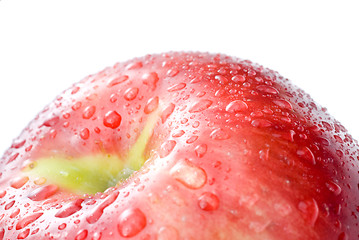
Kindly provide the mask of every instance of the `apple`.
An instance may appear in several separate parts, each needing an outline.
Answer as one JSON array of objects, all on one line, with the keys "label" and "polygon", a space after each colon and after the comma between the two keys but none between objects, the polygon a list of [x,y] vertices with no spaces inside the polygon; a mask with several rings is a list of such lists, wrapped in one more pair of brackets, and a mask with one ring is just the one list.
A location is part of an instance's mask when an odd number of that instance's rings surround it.
[{"label": "apple", "polygon": [[0,240],[7,239],[135,239],[148,240],[205,239],[278,240],[282,239],[301,240],[340,240],[359,239],[359,145],[341,124],[332,117],[308,95],[276,72],[249,61],[218,54],[172,52],[158,55],[149,55],[109,67],[96,74],[90,75],[63,92],[30,122],[1,158],[0,189]]}]

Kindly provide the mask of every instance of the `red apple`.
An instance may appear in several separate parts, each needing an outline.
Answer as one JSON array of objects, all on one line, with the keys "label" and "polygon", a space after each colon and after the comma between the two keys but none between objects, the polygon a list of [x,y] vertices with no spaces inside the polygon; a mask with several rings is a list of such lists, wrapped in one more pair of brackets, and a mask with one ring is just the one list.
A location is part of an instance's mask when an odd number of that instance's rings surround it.
[{"label": "red apple", "polygon": [[0,189],[0,239],[128,239],[206,239],[315,240],[359,239],[359,190],[359,148],[346,129],[306,94],[277,73],[251,62],[226,56],[203,53],[169,53],[160,55],[150,55],[115,65],[84,79],[61,94],[30,123],[1,158]]}]

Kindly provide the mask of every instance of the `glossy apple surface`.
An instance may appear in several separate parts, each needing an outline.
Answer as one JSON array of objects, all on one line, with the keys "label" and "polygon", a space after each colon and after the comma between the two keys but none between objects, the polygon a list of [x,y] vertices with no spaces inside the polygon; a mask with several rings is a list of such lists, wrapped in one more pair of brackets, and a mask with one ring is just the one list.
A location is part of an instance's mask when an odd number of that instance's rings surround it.
[{"label": "glossy apple surface", "polygon": [[159,55],[150,55],[115,65],[83,79],[61,94],[34,119],[1,158],[0,189],[0,239],[172,239],[260,239],[273,240],[286,239],[301,240],[306,239],[331,240],[358,239],[359,181],[358,146],[344,127],[306,94],[276,72],[248,61],[221,55],[202,53],[168,53]]}]

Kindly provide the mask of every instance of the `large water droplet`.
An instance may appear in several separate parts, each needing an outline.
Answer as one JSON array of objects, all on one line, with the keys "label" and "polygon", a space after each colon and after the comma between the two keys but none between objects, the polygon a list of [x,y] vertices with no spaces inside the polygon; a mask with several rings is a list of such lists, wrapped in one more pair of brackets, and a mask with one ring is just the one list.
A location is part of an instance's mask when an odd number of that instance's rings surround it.
[{"label": "large water droplet", "polygon": [[142,211],[137,208],[130,208],[121,213],[119,217],[117,226],[119,234],[123,237],[128,238],[132,237],[136,235],[142,231],[145,227],[147,223],[146,217]]},{"label": "large water droplet", "polygon": [[193,164],[187,160],[181,160],[172,167],[170,171],[171,176],[184,185],[189,188],[194,189],[198,189],[202,187],[206,182],[207,178],[206,172],[201,168]]},{"label": "large water droplet", "polygon": [[115,111],[109,111],[105,116],[103,120],[104,127],[105,126],[114,129],[115,129],[120,126],[122,119],[121,115]]},{"label": "large water droplet", "polygon": [[189,110],[190,113],[194,113],[203,111],[207,109],[211,106],[213,102],[210,100],[201,100],[199,101],[192,105],[192,106]]},{"label": "large water droplet", "polygon": [[28,196],[28,198],[34,201],[39,201],[44,200],[50,197],[55,194],[58,190],[59,189],[57,185],[49,184],[51,185],[44,186],[37,189],[31,192]]},{"label": "large water droplet", "polygon": [[277,94],[280,92],[277,89],[271,86],[263,85],[259,85],[261,86],[257,86],[256,89],[262,92],[270,94]]},{"label": "large water droplet", "polygon": [[152,73],[147,73],[142,76],[143,83],[148,86],[151,90],[153,90],[157,87],[157,83],[159,80],[159,78],[156,72],[150,72]]},{"label": "large water droplet", "polygon": [[18,189],[25,185],[28,182],[29,178],[30,177],[24,176],[20,177],[18,177],[12,180],[10,184],[11,187]]},{"label": "large water droplet", "polygon": [[23,218],[18,222],[16,226],[16,230],[22,229],[23,228],[27,226],[35,221],[43,215],[43,213],[36,213],[34,214],[33,214],[29,216]]},{"label": "large water droplet", "polygon": [[244,80],[246,80],[244,76],[240,75],[235,75],[237,76],[233,76],[231,80],[232,80],[232,81],[237,83],[238,82],[242,83],[246,81]]},{"label": "large water droplet", "polygon": [[88,234],[88,230],[84,229],[82,230],[80,230],[77,234],[75,238],[75,240],[83,240],[87,238]]},{"label": "large water droplet", "polygon": [[65,218],[72,215],[80,210],[82,207],[81,205],[84,200],[82,199],[77,199],[73,201],[72,201],[66,205],[55,214],[55,217],[61,218]]},{"label": "large water droplet", "polygon": [[205,144],[200,144],[196,146],[195,149],[196,156],[200,158],[204,156],[207,151],[207,145]]},{"label": "large water droplet", "polygon": [[335,182],[331,180],[326,183],[326,187],[332,192],[333,192],[335,196],[338,196],[341,192],[342,190],[340,186]]},{"label": "large water droplet", "polygon": [[218,209],[219,205],[219,198],[214,194],[209,192],[205,192],[200,196],[198,200],[198,204],[199,208],[200,208],[205,211],[212,211]]},{"label": "large water droplet", "polygon": [[144,112],[147,114],[151,113],[152,112],[157,109],[159,103],[159,99],[157,96],[153,98],[150,98],[144,108]]},{"label": "large water droplet", "polygon": [[118,76],[108,82],[107,87],[112,87],[123,82],[124,82],[130,78],[126,75],[122,75],[124,76]]},{"label": "large water droplet", "polygon": [[276,99],[278,100],[273,100],[274,103],[281,108],[289,110],[292,110],[293,109],[292,105],[289,101],[282,99]]},{"label": "large water droplet", "polygon": [[25,230],[18,235],[17,238],[18,239],[23,239],[27,238],[27,237],[30,233],[30,229],[27,229]]},{"label": "large water droplet", "polygon": [[129,101],[134,100],[137,96],[139,92],[139,89],[137,87],[133,87],[128,89],[127,89],[124,94],[124,96],[125,100]]},{"label": "large water droplet", "polygon": [[96,111],[96,107],[94,106],[89,106],[85,108],[83,112],[83,118],[85,119],[89,119],[93,116]]},{"label": "large water droplet", "polygon": [[98,219],[102,216],[104,209],[111,205],[116,199],[119,194],[119,192],[115,192],[110,195],[106,197],[104,201],[98,206],[94,209],[86,219],[88,223],[92,224],[98,221]]},{"label": "large water droplet", "polygon": [[87,140],[89,138],[90,134],[90,132],[88,128],[85,128],[80,131],[80,136],[83,140]]},{"label": "large water droplet", "polygon": [[248,109],[248,105],[244,102],[240,100],[236,100],[234,101],[233,101],[226,106],[226,111],[229,112],[237,112],[244,111]]},{"label": "large water droplet", "polygon": [[302,148],[297,150],[297,152],[296,152],[298,156],[304,159],[312,164],[316,164],[315,158],[313,153],[308,147],[304,147]]},{"label": "large water droplet", "polygon": [[298,207],[298,208],[302,214],[303,217],[306,222],[312,226],[314,226],[319,214],[319,209],[316,201],[314,200],[316,199],[310,199],[308,200],[307,200],[299,202]]}]

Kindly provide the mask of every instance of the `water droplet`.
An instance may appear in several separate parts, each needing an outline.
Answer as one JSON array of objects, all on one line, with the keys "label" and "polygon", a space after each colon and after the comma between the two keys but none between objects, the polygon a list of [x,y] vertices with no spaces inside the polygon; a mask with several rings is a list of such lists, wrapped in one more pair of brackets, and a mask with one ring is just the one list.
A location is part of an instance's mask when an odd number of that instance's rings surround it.
[{"label": "water droplet", "polygon": [[51,184],[50,185],[44,186],[37,189],[31,192],[28,196],[28,198],[34,201],[39,201],[44,200],[50,197],[55,194],[58,190],[58,186]]},{"label": "water droplet", "polygon": [[178,240],[179,238],[178,232],[174,227],[170,226],[164,226],[166,227],[161,227],[158,232],[157,236],[157,240]]},{"label": "water droplet", "polygon": [[111,94],[110,98],[110,102],[113,103],[115,103],[118,99],[118,94],[116,93],[112,93],[114,94]]},{"label": "water droplet", "polygon": [[29,178],[30,177],[24,176],[20,176],[22,177],[18,177],[12,180],[10,184],[11,187],[18,189],[25,185],[28,182]]},{"label": "water droplet", "polygon": [[338,237],[338,240],[349,240],[349,239],[348,235],[344,232],[341,232]]},{"label": "water droplet", "polygon": [[199,208],[205,211],[212,211],[218,209],[219,205],[219,198],[214,194],[209,192],[205,192],[200,196],[198,200],[198,204]]},{"label": "water droplet", "polygon": [[45,121],[42,125],[47,127],[51,127],[55,125],[59,122],[59,117],[57,116],[54,117]]},{"label": "water droplet", "polygon": [[207,178],[206,172],[201,168],[193,164],[187,160],[182,160],[177,163],[171,168],[170,172],[171,176],[184,185],[189,188],[194,189],[198,189],[202,187],[206,182]]},{"label": "water droplet", "polygon": [[240,100],[236,100],[234,101],[233,101],[226,106],[226,111],[229,112],[237,112],[244,111],[248,109],[248,105],[244,102]]},{"label": "water droplet", "polygon": [[178,130],[178,131],[173,133],[172,136],[173,137],[175,138],[183,136],[185,133],[183,130]]},{"label": "water droplet", "polygon": [[152,73],[147,73],[142,76],[143,83],[149,87],[152,91],[157,87],[157,83],[159,80],[159,78],[156,72],[150,72]]},{"label": "water droplet", "polygon": [[92,236],[91,240],[101,240],[102,236],[102,233],[100,232],[95,232]]},{"label": "water droplet", "polygon": [[161,120],[163,124],[173,112],[175,108],[175,104],[171,103],[170,103],[168,107],[163,111],[161,115]]},{"label": "water droplet", "polygon": [[59,225],[58,228],[60,230],[64,230],[66,228],[67,224],[65,223],[63,223]]},{"label": "water droplet", "polygon": [[335,182],[331,180],[326,183],[326,187],[332,192],[333,192],[335,196],[338,196],[341,192],[342,190],[340,186]]},{"label": "water droplet", "polygon": [[7,162],[8,165],[9,163],[14,161],[19,155],[19,153],[14,153],[14,154],[10,156]]},{"label": "water droplet", "polygon": [[90,134],[89,129],[87,128],[85,128],[80,131],[80,136],[83,140],[87,140],[89,138]]},{"label": "water droplet", "polygon": [[26,140],[22,140],[24,141],[14,141],[12,145],[10,146],[13,148],[17,149],[23,147],[26,142]]},{"label": "water droplet", "polygon": [[89,119],[94,115],[96,111],[96,107],[94,106],[89,106],[85,108],[83,112],[83,118],[85,119]]},{"label": "water droplet", "polygon": [[151,113],[152,112],[157,109],[159,103],[159,99],[157,96],[153,98],[150,98],[144,108],[144,112],[147,114]]},{"label": "water droplet", "polygon": [[132,237],[136,235],[142,231],[145,227],[147,223],[146,218],[143,212],[137,208],[130,208],[121,213],[119,217],[117,226],[119,234],[123,237],[128,238]]},{"label": "water droplet", "polygon": [[114,192],[105,198],[105,200],[98,206],[94,209],[86,219],[88,223],[92,224],[98,221],[98,219],[102,216],[104,209],[111,205],[117,198],[119,194],[119,192]]},{"label": "water droplet", "polygon": [[77,111],[80,107],[81,109],[82,103],[82,102],[78,102],[74,104],[71,108],[75,111]]},{"label": "water droplet", "polygon": [[88,230],[84,229],[80,230],[77,234],[75,238],[75,240],[82,240],[86,239],[88,234]]},{"label": "water droplet", "polygon": [[307,200],[299,202],[298,207],[298,208],[302,214],[303,217],[306,222],[312,226],[314,226],[319,214],[319,209],[316,201],[314,200],[316,199],[310,199],[308,200]]},{"label": "water droplet", "polygon": [[167,71],[167,76],[172,77],[176,76],[179,72],[180,71],[176,68],[172,68]]},{"label": "water droplet", "polygon": [[20,209],[18,208],[10,214],[10,218],[14,218],[15,217],[20,213]]},{"label": "water droplet", "polygon": [[251,124],[254,127],[262,128],[271,127],[273,125],[271,121],[264,119],[256,119],[252,121]]},{"label": "water droplet", "polygon": [[129,101],[134,100],[137,96],[139,92],[139,89],[136,87],[132,87],[128,89],[127,89],[124,94],[124,96],[125,100]]},{"label": "water droplet", "polygon": [[18,239],[23,239],[27,238],[28,234],[29,236],[30,230],[31,229],[27,229],[25,230],[18,235],[17,238]]},{"label": "water droplet", "polygon": [[4,228],[0,228],[0,240],[3,240],[4,238],[5,233],[5,229]]},{"label": "water droplet", "polygon": [[191,144],[195,142],[198,138],[198,136],[194,136],[196,135],[192,136],[186,140],[186,142],[187,144]]},{"label": "water droplet", "polygon": [[72,201],[66,205],[59,211],[55,214],[55,217],[61,218],[65,218],[72,215],[80,210],[82,207],[81,205],[84,200],[82,199],[77,199],[73,201]]},{"label": "water droplet", "polygon": [[231,81],[238,83],[236,82],[241,82],[242,83],[246,81],[244,80],[246,80],[244,76],[240,75],[235,75],[237,76],[233,76],[231,80],[233,80]]},{"label": "water droplet", "polygon": [[275,99],[277,100],[273,100],[273,103],[280,107],[281,108],[289,110],[292,110],[293,109],[292,105],[289,101],[282,99]]},{"label": "water droplet", "polygon": [[211,138],[215,140],[225,140],[230,138],[230,136],[224,129],[218,128],[214,130],[213,130],[210,135]]},{"label": "water droplet", "polygon": [[6,195],[6,191],[5,190],[1,190],[0,193],[0,198],[2,198]]},{"label": "water droplet", "polygon": [[270,94],[277,94],[280,92],[277,89],[271,86],[264,85],[260,85],[256,87],[256,89],[262,92]]},{"label": "water droplet", "polygon": [[37,213],[33,214],[29,216],[25,217],[20,220],[19,221],[16,225],[16,230],[20,230],[20,229],[24,228],[35,221],[43,215],[43,213]]},{"label": "water droplet", "polygon": [[143,66],[142,62],[138,61],[139,62],[134,62],[127,65],[126,68],[128,70],[138,69],[143,67]]},{"label": "water droplet", "polygon": [[296,152],[298,156],[304,159],[314,165],[315,164],[316,164],[315,158],[313,153],[308,147],[304,147],[302,148],[297,150],[297,152]]},{"label": "water droplet", "polygon": [[161,145],[159,156],[160,155],[161,158],[163,158],[169,155],[173,150],[176,145],[176,141],[172,140],[169,140],[165,142]]},{"label": "water droplet", "polygon": [[211,106],[213,102],[210,100],[201,100],[197,102],[193,105],[192,106],[189,110],[190,113],[194,113],[203,111],[207,109]]},{"label": "water droplet", "polygon": [[229,80],[225,77],[221,75],[216,75],[215,78],[220,84],[225,84],[229,82]]},{"label": "water droplet", "polygon": [[15,204],[15,200],[12,200],[12,201],[5,205],[4,209],[7,210],[8,210]]},{"label": "water droplet", "polygon": [[207,151],[207,145],[205,144],[200,144],[196,146],[195,150],[196,156],[200,158],[204,156]]},{"label": "water droplet", "polygon": [[114,129],[115,129],[120,126],[122,118],[120,114],[115,111],[109,111],[105,116],[103,120],[104,127],[105,126]]},{"label": "water droplet", "polygon": [[119,76],[115,78],[108,82],[107,87],[112,87],[128,80],[130,78],[126,75],[122,75],[124,76]]},{"label": "water droplet", "polygon": [[73,88],[71,92],[72,95],[77,93],[80,89],[81,88],[77,86]]},{"label": "water droplet", "polygon": [[187,86],[186,85],[185,83],[180,83],[176,84],[168,88],[167,91],[170,92],[178,91],[183,89]]}]

